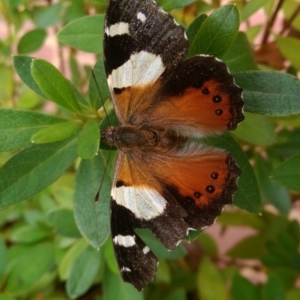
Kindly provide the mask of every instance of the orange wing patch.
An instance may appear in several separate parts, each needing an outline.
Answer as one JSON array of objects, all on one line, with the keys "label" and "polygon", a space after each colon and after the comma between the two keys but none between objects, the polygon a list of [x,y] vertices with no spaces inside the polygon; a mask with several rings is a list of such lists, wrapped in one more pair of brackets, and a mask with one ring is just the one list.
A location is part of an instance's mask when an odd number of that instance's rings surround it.
[{"label": "orange wing patch", "polygon": [[145,117],[143,113],[140,113],[147,109],[151,103],[154,96],[158,89],[160,85],[160,80],[155,83],[150,83],[146,85],[139,85],[118,89],[120,88],[113,88],[113,96],[114,106],[116,110],[119,121],[123,124],[140,124]]},{"label": "orange wing patch", "polygon": [[156,119],[160,120],[164,123],[174,127],[183,127],[188,126],[192,128],[198,129],[202,132],[213,132],[223,131],[236,128],[237,124],[240,120],[235,108],[231,108],[229,95],[222,91],[218,83],[212,80],[205,82],[201,89],[190,87],[185,90],[182,96],[179,96],[171,98],[167,101],[163,102],[161,106],[156,109],[154,113]]},{"label": "orange wing patch", "polygon": [[161,184],[161,191],[165,198],[171,196],[175,198],[187,213],[186,221],[191,229],[200,229],[211,224],[220,213],[225,205],[232,203],[233,195],[237,188],[237,179],[240,175],[240,171],[233,158],[230,154],[213,150],[205,151],[199,155],[183,156],[175,156],[161,157],[157,162],[158,156],[153,157],[153,169],[151,170]]},{"label": "orange wing patch", "polygon": [[237,179],[240,175],[240,171],[231,155],[220,150],[200,147],[189,143],[185,148],[178,153],[169,153],[169,155],[152,154],[141,152],[133,152],[129,155],[125,155],[126,159],[123,160],[121,169],[118,172],[118,180],[120,185],[130,186],[140,188],[140,187],[156,191],[169,203],[175,203],[185,210],[185,219],[189,228],[200,229],[211,224],[220,213],[224,205],[232,203],[233,195],[237,188]]},{"label": "orange wing patch", "polygon": [[[159,166],[157,172],[162,175],[161,178],[166,184],[175,187],[181,196],[180,198],[191,198],[199,208],[211,205],[218,199],[223,197],[224,191],[230,189],[231,191],[236,189],[236,185],[232,183],[232,178],[235,182],[239,173],[229,154],[221,153],[205,157],[197,157],[175,158],[169,162],[163,163]],[[228,203],[229,203],[231,199],[227,199]],[[170,159],[166,159],[167,162]]]},{"label": "orange wing patch", "polygon": [[226,65],[212,57],[206,56],[197,56],[182,62],[172,73],[168,78],[162,80],[161,87],[155,96],[153,108],[148,114],[146,122],[150,124],[160,124],[179,129],[181,133],[191,135],[191,134],[202,135],[221,132],[227,130],[233,130],[244,118],[242,111],[244,102],[242,98],[242,89],[236,86],[232,77],[228,72]]}]

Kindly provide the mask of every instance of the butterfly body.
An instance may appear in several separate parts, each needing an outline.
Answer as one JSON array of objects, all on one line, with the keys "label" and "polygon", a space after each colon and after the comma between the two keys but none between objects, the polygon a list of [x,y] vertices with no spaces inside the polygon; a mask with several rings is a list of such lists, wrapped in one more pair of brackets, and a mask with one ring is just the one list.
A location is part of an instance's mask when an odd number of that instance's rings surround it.
[{"label": "butterfly body", "polygon": [[164,153],[171,150],[171,149],[178,148],[186,142],[187,138],[181,135],[175,131],[161,127],[142,126],[128,125],[124,125],[116,127],[110,127],[102,132],[102,136],[108,145],[113,146],[117,148],[122,151],[138,151]]},{"label": "butterfly body", "polygon": [[100,133],[106,143],[119,149],[111,194],[111,228],[114,250],[122,278],[131,283],[139,290],[154,279],[157,266],[157,259],[151,250],[135,232],[135,228],[149,228],[153,234],[167,249],[174,249],[179,242],[185,238],[190,230],[199,230],[212,224],[226,204],[232,203],[233,195],[237,188],[237,180],[240,174],[240,170],[231,154],[223,150],[207,146],[200,142],[194,142],[189,138],[221,133],[228,130],[234,130],[243,119],[243,108],[242,89],[236,85],[225,64],[218,59],[208,55],[199,55],[183,60],[188,48],[188,42],[183,29],[153,0],[109,0],[105,23],[104,48],[104,60],[108,83],[115,110],[120,126],[108,128]]}]

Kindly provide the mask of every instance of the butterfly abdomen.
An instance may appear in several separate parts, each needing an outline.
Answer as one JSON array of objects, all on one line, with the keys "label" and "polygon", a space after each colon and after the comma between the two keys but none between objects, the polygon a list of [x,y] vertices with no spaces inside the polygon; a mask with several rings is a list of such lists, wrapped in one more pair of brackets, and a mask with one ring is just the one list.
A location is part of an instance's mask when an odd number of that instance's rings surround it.
[{"label": "butterfly abdomen", "polygon": [[169,151],[172,149],[180,149],[184,145],[187,140],[187,138],[179,134],[173,130],[165,128],[148,126],[143,125],[139,126],[129,125],[124,125],[116,127],[110,127],[104,131],[102,131],[102,137],[108,145],[114,146],[123,151],[130,150],[158,152],[160,153]]}]

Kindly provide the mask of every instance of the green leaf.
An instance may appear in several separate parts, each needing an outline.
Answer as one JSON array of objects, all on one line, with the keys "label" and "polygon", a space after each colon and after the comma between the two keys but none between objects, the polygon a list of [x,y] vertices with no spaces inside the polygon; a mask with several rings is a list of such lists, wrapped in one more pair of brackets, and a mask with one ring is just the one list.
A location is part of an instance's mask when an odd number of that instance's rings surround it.
[{"label": "green leaf", "polygon": [[166,296],[164,300],[186,300],[188,299],[186,293],[187,292],[183,289],[181,288],[179,289],[175,289],[177,290],[170,292],[172,293],[167,296]]},{"label": "green leaf", "polygon": [[111,238],[109,238],[105,245],[104,251],[105,259],[107,265],[110,269],[113,272],[117,274],[119,273],[119,268],[116,259],[114,251],[113,243]]},{"label": "green leaf", "polygon": [[258,10],[263,7],[266,3],[270,1],[271,0],[252,0],[248,2],[247,2],[245,6],[243,8],[241,12],[241,20],[244,21],[246,20],[253,14]]},{"label": "green leaf", "polygon": [[249,71],[235,74],[235,79],[237,84],[244,89],[245,109],[246,111],[254,113],[272,116],[281,116],[300,113],[300,83],[299,79],[291,75],[283,73],[270,71]]},{"label": "green leaf", "polygon": [[86,52],[98,53],[102,53],[103,41],[104,15],[95,15],[91,16],[86,16],[75,20],[69,23],[63,28],[59,32],[57,35],[59,41],[70,46]]},{"label": "green leaf", "polygon": [[197,291],[199,299],[206,300],[227,300],[228,298],[225,282],[220,272],[208,258],[204,257],[200,263],[199,270],[197,276]]},{"label": "green leaf", "polygon": [[28,32],[24,35],[21,38],[17,47],[17,50],[19,54],[24,54],[33,52],[38,50],[42,45],[45,39],[47,34],[45,30],[40,28],[38,28]]},{"label": "green leaf", "polygon": [[169,11],[175,9],[181,8],[190,4],[196,2],[196,0],[157,0],[157,3],[159,3],[165,11]]},{"label": "green leaf", "polygon": [[215,257],[218,255],[218,248],[216,243],[214,239],[209,235],[204,232],[203,232],[200,234],[198,239],[201,246],[201,247],[207,255]]},{"label": "green leaf", "polygon": [[71,81],[75,86],[79,86],[82,84],[81,71],[77,60],[76,53],[74,52],[70,52],[69,55],[69,60],[68,60],[70,68],[71,77]]},{"label": "green leaf", "polygon": [[283,158],[287,158],[294,155],[299,153],[300,145],[300,139],[298,138],[300,135],[300,128],[295,129],[291,130],[290,130],[289,126],[288,128],[283,128],[283,129],[279,131],[277,135],[278,139],[277,143],[272,147],[272,151],[274,151],[278,156]]},{"label": "green leaf", "polygon": [[[98,60],[93,69],[94,74],[98,84],[100,90],[100,94],[95,82],[95,78],[91,75],[89,83],[89,97],[91,105],[97,111],[110,96],[110,93],[107,82],[107,79],[104,67],[104,63],[103,59],[99,59],[101,60]],[[102,102],[101,100],[102,97]]]},{"label": "green leaf", "polygon": [[250,42],[253,42],[257,35],[260,33],[263,26],[262,24],[257,24],[259,25],[255,25],[248,28],[247,29],[245,32],[245,33],[247,37]]},{"label": "green leaf", "polygon": [[261,202],[257,183],[255,175],[253,170],[245,154],[237,143],[228,135],[225,134],[221,136],[217,136],[206,138],[209,145],[220,148],[226,150],[232,154],[241,170],[241,175],[238,181],[238,188],[234,195],[234,199],[233,203],[237,206],[249,212],[254,213],[259,213],[261,208]]},{"label": "green leaf", "polygon": [[[108,115],[101,121],[100,126],[100,130],[104,130],[106,129],[110,126],[118,126],[119,124],[119,122],[114,109],[113,109],[109,111],[108,110]],[[109,148],[110,150],[110,147]]]},{"label": "green leaf", "polygon": [[0,206],[4,207],[21,201],[29,198],[45,188],[55,181],[73,162],[77,156],[76,149],[77,136],[73,136],[68,139],[60,142],[38,145],[31,147],[20,152],[9,160],[0,170]]},{"label": "green leaf", "polygon": [[[55,182],[53,186],[54,188],[51,193],[52,195],[55,199],[59,207],[62,207],[71,209],[73,208],[73,176],[70,174],[65,173],[59,181],[61,182],[56,183]],[[72,187],[68,187],[67,185],[71,185]],[[69,179],[66,178],[69,174]],[[67,180],[67,181],[64,180],[64,176]],[[70,178],[72,182],[69,182]]]},{"label": "green leaf", "polygon": [[[77,0],[72,2],[72,5],[68,6],[66,12],[66,16],[68,21],[71,21],[77,19],[86,15],[86,12],[84,4],[84,0]],[[96,1],[92,3],[93,7],[97,10],[99,6],[98,2],[100,1],[100,0],[96,0]],[[102,4],[106,4],[107,0],[101,0],[104,3]]]},{"label": "green leaf", "polygon": [[45,95],[54,102],[71,111],[79,113],[81,112],[81,110],[77,100],[78,96],[78,91],[76,94],[75,88],[67,79],[63,77],[61,73],[52,65],[45,60],[37,59],[33,59],[31,65],[31,72],[34,79],[37,83]]},{"label": "green leaf", "polygon": [[286,59],[288,59],[292,64],[295,68],[300,69],[300,59],[299,55],[300,43],[299,39],[298,39],[291,37],[283,37],[277,36],[276,39],[276,43],[279,49]]},{"label": "green leaf", "polygon": [[292,17],[298,9],[299,5],[299,4],[297,1],[293,0],[285,0],[282,6],[286,21],[287,20],[292,20],[291,25],[292,28],[296,30],[300,30],[300,15],[297,13],[292,19]]},{"label": "green leaf", "polygon": [[27,86],[26,87],[24,83],[22,86],[22,90],[18,98],[18,102],[16,104],[15,108],[18,109],[25,109],[30,110],[35,109],[41,105],[43,105],[44,99],[39,95],[32,90]]},{"label": "green leaf", "polygon": [[202,232],[202,230],[189,230],[188,235],[185,239],[186,241],[191,242],[199,237]]},{"label": "green leaf", "polygon": [[39,144],[55,142],[63,140],[69,137],[75,133],[80,127],[80,124],[73,122],[65,122],[61,124],[59,124],[49,125],[48,127],[39,131],[32,135],[31,140],[32,143]]},{"label": "green leaf", "polygon": [[298,154],[288,159],[282,163],[272,172],[270,177],[277,182],[282,185],[293,191],[300,192],[300,183],[299,185],[300,179],[300,154]]},{"label": "green leaf", "polygon": [[189,26],[186,32],[190,44],[192,44],[194,40],[194,39],[197,35],[204,21],[206,20],[207,16],[206,14],[201,14],[203,15],[200,15],[196,18],[193,21]]},{"label": "green leaf", "polygon": [[31,64],[33,60],[33,58],[27,56],[23,56],[19,55],[21,56],[13,56],[13,61],[14,67],[17,73],[24,83],[30,88],[38,94],[43,97],[46,98],[45,94],[44,94],[35,80],[32,76],[31,71]]},{"label": "green leaf", "polygon": [[188,56],[192,56],[198,54],[208,54],[220,57],[225,54],[235,40],[238,33],[239,25],[239,17],[237,8],[233,5],[227,5],[221,7],[213,12],[202,24],[199,30],[190,46]]},{"label": "green leaf", "polygon": [[106,300],[116,299],[119,300],[143,300],[143,294],[142,292],[138,292],[131,284],[123,282],[123,281],[120,276],[119,273],[115,273],[111,271],[109,267],[105,265],[103,280],[103,299]]},{"label": "green leaf", "polygon": [[12,242],[19,243],[24,243],[28,244],[38,242],[44,240],[44,239],[52,236],[52,230],[48,228],[43,227],[34,225],[26,225],[19,227],[11,232],[10,239]]},{"label": "green leaf", "polygon": [[266,244],[267,252],[263,255],[261,259],[264,264],[269,267],[278,268],[290,268],[298,271],[299,273],[300,267],[300,256],[298,248],[298,235],[296,239],[290,232],[283,230],[285,228],[280,224],[275,224],[270,226],[268,233],[281,225],[278,232],[276,236],[270,236]]},{"label": "green leaf", "polygon": [[186,254],[186,250],[182,244],[179,244],[175,249],[171,251],[167,250],[163,244],[153,236],[152,232],[148,229],[143,229],[137,228],[135,230],[141,238],[149,247],[153,252],[157,258],[162,259],[168,259],[172,260],[180,258],[185,256]]},{"label": "green leaf", "polygon": [[4,294],[3,292],[0,296],[0,300],[17,300],[19,299],[10,295],[8,294],[10,293]]},{"label": "green leaf", "polygon": [[66,280],[69,276],[72,267],[74,263],[81,253],[85,252],[84,251],[88,246],[86,240],[82,238],[83,239],[78,239],[67,251],[61,260],[59,265],[58,272],[59,270],[59,275],[62,280]]},{"label": "green leaf", "polygon": [[16,149],[25,148],[32,146],[31,140],[31,136],[38,131],[46,128],[54,124],[66,124],[67,120],[53,116],[42,114],[37,112],[21,110],[11,109],[0,109],[0,151],[7,151]]},{"label": "green leaf", "polygon": [[97,155],[99,147],[100,141],[100,131],[99,126],[97,122],[93,120],[88,120],[80,132],[78,138],[77,152],[79,156],[83,159],[87,159],[91,158],[96,155]]},{"label": "green leaf", "polygon": [[264,237],[259,235],[257,236],[251,236],[244,239],[233,246],[233,247],[225,254],[233,258],[238,259],[255,259],[262,256],[264,254],[265,250],[265,245],[266,241]]},{"label": "green leaf", "polygon": [[252,284],[246,279],[240,275],[239,274],[235,274],[232,279],[232,283],[231,290],[233,300],[257,300],[261,299],[258,289],[255,285]]},{"label": "green leaf", "polygon": [[246,212],[241,211],[235,212],[229,212],[225,211],[218,217],[217,222],[225,226],[239,226],[239,227],[243,226],[247,226],[256,229],[260,230],[266,228],[266,223],[262,217],[260,216],[250,214]]},{"label": "green leaf", "polygon": [[[290,127],[299,128],[300,126],[300,117],[299,119],[300,114],[292,114],[294,115],[283,116],[275,117],[274,120],[278,125],[283,125],[285,127]],[[289,129],[290,131],[290,128]]]},{"label": "green leaf", "polygon": [[84,294],[91,286],[96,276],[100,266],[101,262],[101,255],[100,251],[98,251],[88,246],[77,258],[72,267],[68,278],[66,287],[69,297],[73,299],[78,297]]},{"label": "green leaf", "polygon": [[263,7],[264,12],[266,15],[266,16],[270,18],[274,12],[274,8],[276,1],[277,0],[270,0],[266,2]]},{"label": "green leaf", "polygon": [[272,165],[260,156],[258,154],[255,159],[256,172],[260,189],[262,193],[266,200],[275,206],[282,214],[286,215],[290,212],[291,206],[291,201],[290,196],[287,190],[283,187],[279,185],[274,181],[270,180],[269,175],[272,169]]},{"label": "green leaf", "polygon": [[51,211],[48,215],[48,217],[55,229],[57,234],[67,237],[73,238],[80,237],[80,232],[79,232],[74,219],[74,215],[72,210],[64,208],[60,209],[59,209]]},{"label": "green leaf", "polygon": [[29,247],[18,256],[16,261],[12,266],[8,275],[7,282],[5,288],[5,292],[9,292],[21,295],[32,286],[44,275],[49,272],[53,266],[54,262],[54,246],[50,243],[44,243],[37,245],[32,245]]},{"label": "green leaf", "polygon": [[2,282],[3,274],[4,276],[6,268],[7,262],[7,253],[6,244],[2,237],[0,237],[0,282]]},{"label": "green leaf", "polygon": [[279,276],[274,274],[270,274],[268,280],[264,286],[263,285],[263,290],[264,300],[284,300],[286,299],[285,294],[285,288],[283,283]]},{"label": "green leaf", "polygon": [[161,282],[170,284],[171,280],[171,271],[169,265],[165,262],[167,261],[162,260],[158,265],[155,280],[156,283],[161,283]]},{"label": "green leaf", "polygon": [[236,130],[232,132],[233,135],[242,140],[248,143],[256,145],[263,146],[274,144],[276,141],[276,136],[275,129],[272,122],[265,116],[257,115],[258,114],[245,113],[245,120],[240,124]]},{"label": "green leaf", "polygon": [[249,70],[253,70],[257,69],[257,67],[251,46],[250,45],[244,32],[239,32],[235,40],[228,51],[222,56],[222,60],[226,63],[231,73],[235,73]]},{"label": "green leaf", "polygon": [[[101,151],[99,155],[87,160],[82,160],[79,167],[76,177],[74,195],[74,212],[77,225],[81,233],[89,242],[93,247],[98,248],[104,244],[110,234],[110,194],[112,182],[112,174],[113,168],[107,169],[111,172],[104,173],[106,162]],[[100,192],[99,201],[95,201],[98,190],[103,177],[104,175],[103,183]]]},{"label": "green leaf", "polygon": [[64,4],[61,2],[47,6],[35,6],[35,8],[32,12],[32,16],[35,23],[38,27],[45,28],[61,24],[63,22],[62,17],[63,15],[64,17]]},{"label": "green leaf", "polygon": [[24,219],[27,224],[32,225],[40,225],[48,227],[51,224],[45,218],[45,214],[41,211],[33,209],[26,209],[28,210],[24,211]]},{"label": "green leaf", "polygon": [[300,289],[294,288],[295,289],[291,289],[287,291],[286,296],[286,300],[298,300],[300,297]]},{"label": "green leaf", "polygon": [[0,100],[1,106],[9,107],[13,104],[12,101],[13,94],[15,90],[14,83],[14,76],[12,68],[8,67],[4,63],[0,64]]}]

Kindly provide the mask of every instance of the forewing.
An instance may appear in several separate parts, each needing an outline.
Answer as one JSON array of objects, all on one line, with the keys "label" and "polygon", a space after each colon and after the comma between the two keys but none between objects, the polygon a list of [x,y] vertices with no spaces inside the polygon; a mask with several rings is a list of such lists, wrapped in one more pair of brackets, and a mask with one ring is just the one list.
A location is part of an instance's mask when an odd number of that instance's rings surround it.
[{"label": "forewing", "polygon": [[104,41],[104,51],[105,67],[108,79],[108,84],[111,92],[117,115],[121,123],[127,123],[134,113],[138,113],[139,107],[146,107],[146,103],[151,98],[149,94],[154,92],[154,84],[164,71],[177,65],[179,61],[183,58],[187,50],[188,42],[185,36],[183,28],[176,23],[170,15],[165,13],[155,1],[149,0],[110,0],[108,4],[106,15]]},{"label": "forewing", "polygon": [[242,98],[242,89],[235,84],[233,76],[228,71],[226,64],[215,58],[210,56],[195,56],[180,63],[174,71],[167,77],[162,76],[160,87],[153,99],[152,107],[147,113],[147,119],[143,122],[154,125],[155,124],[175,128],[182,134],[202,136],[208,134],[221,132],[227,130],[233,130],[244,119],[243,112],[243,108],[244,102]]}]

